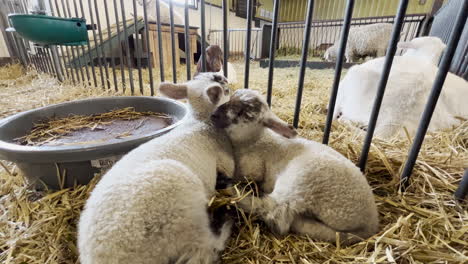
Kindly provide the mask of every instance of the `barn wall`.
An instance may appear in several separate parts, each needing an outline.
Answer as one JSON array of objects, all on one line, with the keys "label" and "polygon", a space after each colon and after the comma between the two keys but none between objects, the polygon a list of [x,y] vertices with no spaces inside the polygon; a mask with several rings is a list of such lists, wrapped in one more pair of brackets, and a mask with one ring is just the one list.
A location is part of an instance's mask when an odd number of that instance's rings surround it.
[{"label": "barn wall", "polygon": [[0,58],[10,57],[10,55],[7,48],[3,35],[4,34],[0,34]]},{"label": "barn wall", "polygon": [[[356,0],[353,15],[353,17],[387,16],[395,15],[399,0]],[[344,9],[346,5],[346,0],[315,0],[314,13],[313,20],[334,19],[340,19],[343,17]],[[280,12],[280,16],[281,22],[304,21],[308,0],[283,0]],[[435,0],[409,0],[407,14],[429,13]]]}]

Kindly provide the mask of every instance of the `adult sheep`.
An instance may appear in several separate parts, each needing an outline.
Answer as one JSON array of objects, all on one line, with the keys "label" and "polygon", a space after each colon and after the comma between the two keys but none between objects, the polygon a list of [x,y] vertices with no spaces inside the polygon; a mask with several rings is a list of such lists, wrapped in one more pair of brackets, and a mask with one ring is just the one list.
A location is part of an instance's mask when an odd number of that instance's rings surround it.
[{"label": "adult sheep", "polygon": [[[223,65],[225,64],[224,59],[223,52],[219,45],[214,44],[207,47],[205,52],[206,56],[206,72],[217,72],[224,75]],[[227,77],[229,84],[233,84],[237,83],[237,74],[232,64],[227,62],[228,73],[228,77]],[[202,72],[203,72],[202,67],[202,62],[203,56],[198,60],[196,71],[193,76],[195,76]]]},{"label": "adult sheep", "polygon": [[[438,69],[430,59],[411,56],[395,56],[388,80],[378,119],[376,124],[375,135],[381,138],[390,138],[394,136],[405,136],[404,127],[410,135],[414,135],[431,91]],[[340,83],[334,114],[334,118],[347,123],[352,123],[360,127],[366,127],[370,117],[384,63],[385,58],[379,58],[351,67]],[[452,73],[448,73],[440,97],[429,126],[429,131],[435,131],[448,128],[460,124],[460,117],[468,120],[468,105],[465,100],[468,96],[468,82]]]},{"label": "adult sheep", "polygon": [[231,144],[228,137],[214,128],[209,121],[210,114],[219,105],[228,100],[229,92],[226,79],[219,74],[205,73],[184,84],[162,83],[159,88],[162,93],[174,99],[188,99],[191,110],[190,117],[169,133],[148,142],[129,152],[106,173],[93,190],[80,217],[78,228],[78,247],[80,255],[80,262],[84,264],[111,264],[188,263],[212,263],[217,260],[219,252],[224,249],[225,243],[230,235],[231,221],[225,221],[219,230],[212,230],[210,219],[207,210],[208,203],[215,191],[217,170],[228,177],[233,177],[234,163]]},{"label": "adult sheep", "polygon": [[[375,24],[366,25],[359,27],[352,27],[349,32],[345,53],[346,61],[349,62],[355,62],[360,57],[372,56],[373,57],[380,57],[384,56],[390,39],[393,26],[388,23],[377,23]],[[326,61],[335,61],[338,53],[339,42],[336,42],[334,45],[327,49],[323,56]]]}]

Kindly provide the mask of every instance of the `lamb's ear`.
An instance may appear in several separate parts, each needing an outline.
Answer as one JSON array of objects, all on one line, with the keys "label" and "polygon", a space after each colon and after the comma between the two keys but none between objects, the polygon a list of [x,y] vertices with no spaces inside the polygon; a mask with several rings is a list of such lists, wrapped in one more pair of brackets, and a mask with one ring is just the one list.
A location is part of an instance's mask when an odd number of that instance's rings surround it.
[{"label": "lamb's ear", "polygon": [[297,132],[292,125],[289,125],[285,122],[276,116],[272,114],[263,121],[264,126],[267,127],[271,129],[278,134],[281,135],[286,138],[293,138],[297,136]]},{"label": "lamb's ear", "polygon": [[209,87],[206,91],[206,93],[209,99],[213,105],[217,105],[219,102],[223,93],[223,89],[222,87],[218,85],[216,85]]},{"label": "lamb's ear", "polygon": [[164,95],[173,99],[183,99],[187,98],[188,90],[188,86],[185,84],[181,84],[167,83],[165,82],[160,84],[159,89],[160,93]]},{"label": "lamb's ear", "polygon": [[413,44],[414,43],[408,42],[398,42],[397,45],[398,48],[403,49],[408,49],[415,48]]}]

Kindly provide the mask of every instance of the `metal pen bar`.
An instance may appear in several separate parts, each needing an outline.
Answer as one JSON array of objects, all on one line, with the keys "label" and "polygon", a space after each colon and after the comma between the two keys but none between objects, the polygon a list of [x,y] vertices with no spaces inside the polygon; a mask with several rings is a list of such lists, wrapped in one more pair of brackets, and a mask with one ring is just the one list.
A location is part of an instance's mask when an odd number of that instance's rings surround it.
[{"label": "metal pen bar", "polygon": [[154,83],[152,69],[152,60],[150,43],[149,38],[149,26],[147,12],[147,0],[143,0],[143,9],[145,25],[145,33],[146,43],[145,43],[147,51],[147,58],[148,68],[150,87],[150,95],[154,97]]},{"label": "metal pen bar", "polygon": [[[65,55],[67,58],[69,63],[70,61],[69,53],[67,47],[65,47],[65,51],[67,52],[64,52],[64,47],[62,46],[60,46],[61,55],[63,63],[65,74],[66,72],[67,79],[70,79],[73,72],[70,75],[69,71],[69,67],[67,67],[67,62],[65,58]],[[56,0],[54,0],[57,14],[60,18],[61,16],[60,10],[59,8],[58,1]]]},{"label": "metal pen bar", "polygon": [[247,5],[247,27],[245,47],[246,49],[245,66],[244,87],[244,88],[248,88],[249,83],[250,63],[250,58],[251,50],[250,52],[251,44],[252,19],[253,13],[253,0],[248,0]]},{"label": "metal pen bar", "polygon": [[[58,78],[60,82],[63,82],[65,77],[64,74],[64,68],[61,60],[60,59],[57,46],[52,46],[51,49],[53,59],[57,69],[58,69]],[[53,4],[49,2],[50,11],[52,16],[56,15],[54,13],[54,11]],[[23,7],[26,13],[27,11],[25,7],[24,7]],[[21,2],[24,4],[22,0]]]},{"label": "metal pen bar", "polygon": [[308,46],[310,38],[312,20],[314,4],[314,0],[310,0],[308,4],[306,23],[303,42],[299,77],[298,86],[294,116],[293,125],[296,129],[298,127],[299,119],[301,104],[303,90],[304,84],[305,71],[306,67],[308,52]]},{"label": "metal pen bar", "polygon": [[465,171],[459,186],[454,194],[456,200],[461,201],[463,201],[466,197],[468,194],[468,169],[465,169]]},{"label": "metal pen bar", "polygon": [[[84,82],[85,80],[83,69],[81,62],[78,57],[79,56],[75,56],[75,47],[72,46],[71,48],[72,52],[72,57],[74,61],[76,57],[77,58],[78,64],[79,70],[78,68],[81,77],[81,81]],[[69,0],[66,0],[66,5],[68,13],[68,17],[72,17],[72,13],[71,12]],[[77,81],[79,81],[79,77],[78,72],[77,70]],[[79,55],[78,53],[77,51],[77,55]]]},{"label": "metal pen bar", "polygon": [[107,58],[105,53],[104,44],[102,33],[102,29],[100,21],[100,16],[99,9],[97,4],[97,0],[94,0],[95,5],[96,19],[96,24],[97,24],[99,40],[101,53],[101,57],[100,59],[104,65],[107,88],[110,89],[110,81],[109,72],[107,64]]},{"label": "metal pen bar", "polygon": [[125,9],[124,0],[120,0],[123,26],[124,38],[125,38],[126,54],[128,67],[129,77],[130,86],[132,96],[134,93],[133,73],[132,70],[132,63],[130,55],[128,36],[127,31],[127,23],[125,15]]},{"label": "metal pen bar", "polygon": [[[93,79],[93,83],[96,88],[97,86],[97,79],[95,69],[94,61],[91,54],[91,49],[89,41],[87,43],[88,54],[90,62],[92,75]],[[83,6],[83,0],[79,0],[80,8],[81,13],[84,18],[85,16],[85,14]],[[82,50],[84,56],[85,50],[84,52],[84,47],[82,47],[83,51]],[[106,1],[103,2],[106,3]]]},{"label": "metal pen bar", "polygon": [[328,144],[330,135],[333,117],[337,96],[338,90],[342,69],[345,51],[350,28],[352,16],[354,5],[355,0],[348,0],[347,3],[345,17],[342,29],[339,47],[337,60],[336,61],[335,73],[332,88],[328,109],[323,139],[322,144]]},{"label": "metal pen bar", "polygon": [[[88,65],[86,63],[84,66],[88,82],[89,85],[91,82],[90,76],[89,73]],[[76,5],[76,0],[73,0],[73,4],[75,9],[75,13],[76,17],[80,17],[78,10],[77,3]],[[83,56],[85,52],[85,50],[83,45],[81,45],[81,52],[82,52],[81,56]],[[82,17],[84,17],[84,14],[82,14]],[[78,55],[79,57],[79,53],[78,51]],[[81,59],[79,58],[78,58],[79,60]]]},{"label": "metal pen bar", "polygon": [[159,0],[155,0],[156,2],[156,10],[157,26],[158,42],[159,62],[160,74],[160,78],[161,82],[164,82],[165,80],[164,68],[163,57],[162,32],[161,25],[160,20],[161,22],[160,9],[160,5]]},{"label": "metal pen bar", "polygon": [[364,172],[368,157],[369,152],[377,121],[385,90],[394,56],[396,51],[397,45],[404,19],[409,0],[400,0],[391,38],[390,43],[387,49],[385,60],[382,72],[378,85],[376,97],[374,102],[372,111],[368,125],[368,129],[363,146],[359,162],[360,169]]},{"label": "metal pen bar", "polygon": [[[75,82],[79,82],[80,77],[79,76],[79,71],[75,65],[72,65],[71,62],[72,60],[75,61],[75,59],[73,47],[67,46],[67,51],[68,49],[69,54],[71,54],[71,59],[69,56],[69,61],[68,63],[71,68],[73,84],[75,84]],[[70,17],[70,16],[67,12],[66,6],[64,0],[61,0],[63,12],[64,17]],[[75,77],[76,75],[76,79]]]},{"label": "metal pen bar", "polygon": [[117,0],[113,0],[114,6],[114,13],[116,21],[116,24],[117,36],[119,44],[118,48],[119,52],[119,62],[123,91],[124,93],[126,90],[125,72],[124,67],[124,61],[122,47],[122,42],[121,35],[119,18],[118,14],[118,10],[117,5],[118,5]]},{"label": "metal pen bar", "polygon": [[269,106],[271,106],[272,94],[273,79],[274,67],[275,52],[277,47],[276,48],[278,25],[278,19],[280,4],[280,0],[275,0],[274,2],[274,6],[273,10],[274,14],[272,24],[271,35],[271,39],[269,53],[269,70],[268,75],[267,96],[267,102]]},{"label": "metal pen bar", "polygon": [[137,64],[137,69],[139,82],[140,94],[143,95],[143,83],[142,78],[141,61],[141,57],[142,53],[140,50],[139,36],[138,21],[138,14],[137,9],[136,2],[137,1],[133,0],[134,21],[134,28],[135,40],[134,38],[135,44],[135,49]]},{"label": "metal pen bar", "polygon": [[200,58],[202,61],[202,72],[206,72],[207,68],[206,61],[206,42],[205,44],[206,38],[206,34],[205,15],[205,0],[200,0],[201,23],[201,54]]},{"label": "metal pen bar", "polygon": [[224,47],[223,56],[224,56],[223,61],[223,71],[226,78],[228,78],[228,63],[229,49],[228,28],[228,5],[227,0],[223,0],[222,2],[223,22],[223,34],[222,32],[223,38],[223,49]]},{"label": "metal pen bar", "polygon": [[[94,17],[92,9],[92,4],[91,0],[88,0],[89,10],[90,17],[92,26],[92,32],[94,44],[93,50],[94,48],[96,55],[97,60],[98,58],[98,64],[101,82],[102,88],[103,89],[105,88],[105,84],[104,75],[102,67],[102,63],[100,55],[100,51],[98,41],[98,39],[95,28],[94,27],[95,24]],[[91,50],[89,51],[90,55],[92,53]],[[95,60],[93,59],[95,58],[91,57],[92,60]]]},{"label": "metal pen bar", "polygon": [[51,74],[51,71],[50,66],[45,56],[44,51],[42,46],[39,50],[39,55],[41,59],[42,63],[43,61],[44,68],[46,73]]},{"label": "metal pen bar", "polygon": [[439,97],[443,87],[443,85],[449,70],[456,50],[463,31],[464,24],[468,15],[468,1],[465,1],[461,7],[454,26],[445,52],[442,59],[426,105],[415,137],[402,173],[401,178],[402,187],[404,188],[408,186],[410,177],[418,156],[422,144]]},{"label": "metal pen bar", "polygon": [[173,82],[176,83],[177,81],[177,74],[176,55],[175,38],[174,33],[175,35],[174,24],[173,4],[173,1],[171,0],[169,1],[169,5],[170,13],[169,11],[170,19],[170,25],[171,43],[172,63],[173,78]]},{"label": "metal pen bar", "polygon": [[[191,51],[190,47],[191,43],[190,33],[189,26],[189,11],[188,0],[185,0],[184,12],[185,16],[184,20],[185,45],[186,63],[187,80],[191,80]],[[225,4],[224,2],[227,0],[223,0],[223,6]],[[223,20],[224,22],[224,17]]]},{"label": "metal pen bar", "polygon": [[58,77],[58,73],[56,68],[53,62],[53,60],[49,50],[49,47],[44,47],[44,55],[46,58],[46,60],[49,65],[51,72],[51,73],[54,77]]}]

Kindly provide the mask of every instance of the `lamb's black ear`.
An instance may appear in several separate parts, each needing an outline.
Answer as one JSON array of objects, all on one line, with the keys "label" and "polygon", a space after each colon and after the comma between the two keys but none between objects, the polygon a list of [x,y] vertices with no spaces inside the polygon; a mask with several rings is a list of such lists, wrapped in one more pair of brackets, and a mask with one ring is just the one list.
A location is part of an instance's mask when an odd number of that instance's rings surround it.
[{"label": "lamb's black ear", "polygon": [[271,129],[278,134],[281,135],[286,138],[293,138],[297,136],[297,132],[292,125],[289,125],[285,122],[279,118],[272,114],[272,115],[266,118],[263,122],[264,126],[269,128]]},{"label": "lamb's black ear", "polygon": [[164,82],[160,84],[159,89],[160,93],[164,95],[173,99],[183,99],[187,98],[188,90],[188,86],[185,84],[176,84]]},{"label": "lamb's black ear", "polygon": [[216,85],[209,87],[206,91],[206,93],[208,97],[213,105],[217,105],[219,102],[223,93],[223,89],[222,87],[218,85]]}]

